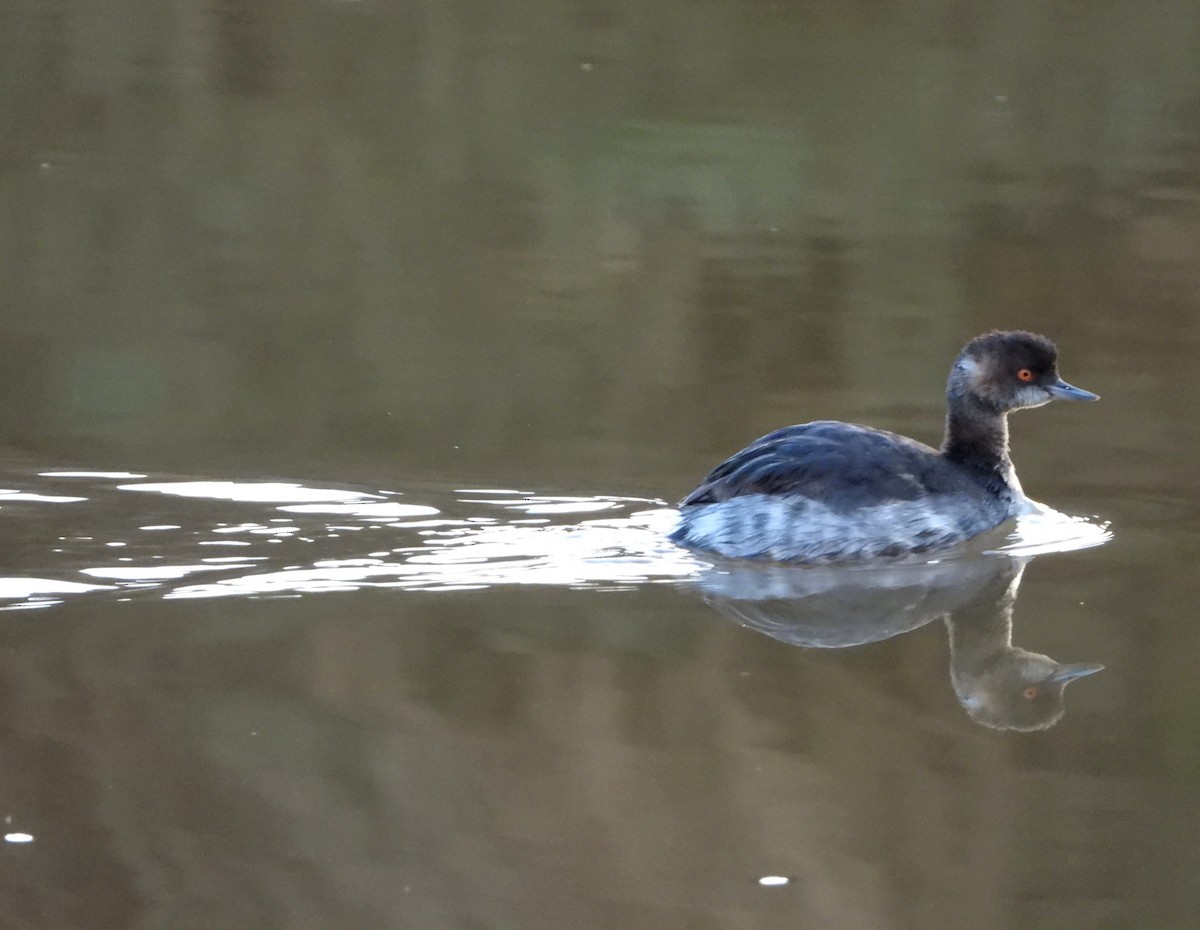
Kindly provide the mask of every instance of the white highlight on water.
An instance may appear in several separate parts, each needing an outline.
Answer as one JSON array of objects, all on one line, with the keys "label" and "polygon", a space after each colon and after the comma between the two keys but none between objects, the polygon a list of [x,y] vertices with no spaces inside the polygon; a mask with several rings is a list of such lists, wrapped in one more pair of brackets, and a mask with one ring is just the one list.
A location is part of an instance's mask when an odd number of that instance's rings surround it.
[{"label": "white highlight on water", "polygon": [[196,481],[182,482],[160,482],[118,485],[119,490],[157,493],[175,496],[244,502],[290,504],[297,503],[371,500],[377,496],[362,493],[332,489],[310,488],[291,483],[268,482]]},{"label": "white highlight on water", "polygon": [[62,503],[87,501],[85,497],[43,495],[35,493],[23,492],[13,489],[0,489],[0,503],[5,503],[11,501],[18,501]]}]

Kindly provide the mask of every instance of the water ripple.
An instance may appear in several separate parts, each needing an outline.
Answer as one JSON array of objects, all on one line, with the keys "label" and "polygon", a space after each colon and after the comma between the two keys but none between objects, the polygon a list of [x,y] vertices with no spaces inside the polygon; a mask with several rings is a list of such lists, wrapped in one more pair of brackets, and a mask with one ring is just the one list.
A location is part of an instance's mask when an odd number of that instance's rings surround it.
[{"label": "water ripple", "polygon": [[[12,577],[0,578],[0,609],[49,606],[69,596],[112,594],[180,598],[295,596],[373,588],[451,591],[510,585],[535,585],[616,590],[656,583],[684,583],[721,568],[719,561],[679,548],[665,539],[676,512],[655,499],[607,495],[556,495],[498,488],[464,489],[411,502],[403,491],[313,487],[288,482],[128,480],[147,477],[133,472],[52,471],[5,480],[13,489],[0,492],[14,557],[8,561]],[[1105,525],[1043,509],[980,538],[966,553],[993,551],[1019,556],[1102,544],[1112,535]],[[237,548],[229,556],[210,556],[212,546]]]}]

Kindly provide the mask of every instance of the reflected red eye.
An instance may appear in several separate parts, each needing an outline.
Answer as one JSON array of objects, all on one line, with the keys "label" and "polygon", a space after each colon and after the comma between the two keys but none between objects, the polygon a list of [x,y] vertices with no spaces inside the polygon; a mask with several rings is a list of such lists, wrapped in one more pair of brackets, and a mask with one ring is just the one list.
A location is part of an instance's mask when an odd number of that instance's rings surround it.
[{"label": "reflected red eye", "polygon": [[1028,700],[1032,700],[1036,698],[1039,692],[1038,686],[1028,686],[1022,693],[1023,697]]},{"label": "reflected red eye", "polygon": [[1023,368],[1017,371],[1016,375],[1019,380],[1023,382],[1032,382],[1035,376],[1033,371],[1027,368]]}]

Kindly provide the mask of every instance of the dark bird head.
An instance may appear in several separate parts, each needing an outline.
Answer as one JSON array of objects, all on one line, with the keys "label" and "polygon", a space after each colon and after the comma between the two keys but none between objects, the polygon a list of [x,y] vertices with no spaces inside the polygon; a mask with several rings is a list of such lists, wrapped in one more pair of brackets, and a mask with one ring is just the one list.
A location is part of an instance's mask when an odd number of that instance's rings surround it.
[{"label": "dark bird head", "polygon": [[1056,399],[1097,401],[1098,395],[1070,385],[1060,377],[1057,366],[1058,351],[1053,342],[1043,336],[1023,331],[989,333],[975,338],[965,346],[953,365],[947,388],[948,397],[975,401],[986,409],[1002,413],[1018,409],[1040,406]]}]

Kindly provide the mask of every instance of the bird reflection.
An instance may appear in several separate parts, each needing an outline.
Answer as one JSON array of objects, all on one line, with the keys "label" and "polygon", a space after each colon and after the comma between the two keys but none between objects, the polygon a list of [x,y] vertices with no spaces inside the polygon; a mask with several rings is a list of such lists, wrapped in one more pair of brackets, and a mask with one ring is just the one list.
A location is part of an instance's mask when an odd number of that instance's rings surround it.
[{"label": "bird reflection", "polygon": [[1012,613],[1026,560],[990,554],[984,557],[927,564],[897,564],[880,567],[814,569],[794,566],[742,564],[712,568],[698,583],[706,602],[736,622],[787,644],[812,648],[843,648],[884,640],[918,628],[941,617],[946,622],[950,645],[950,680],[959,701],[974,721],[991,728],[1029,731],[1050,728],[1064,715],[1063,694],[1066,684],[1104,668],[1096,663],[1062,664],[1049,657],[1011,645]]}]

